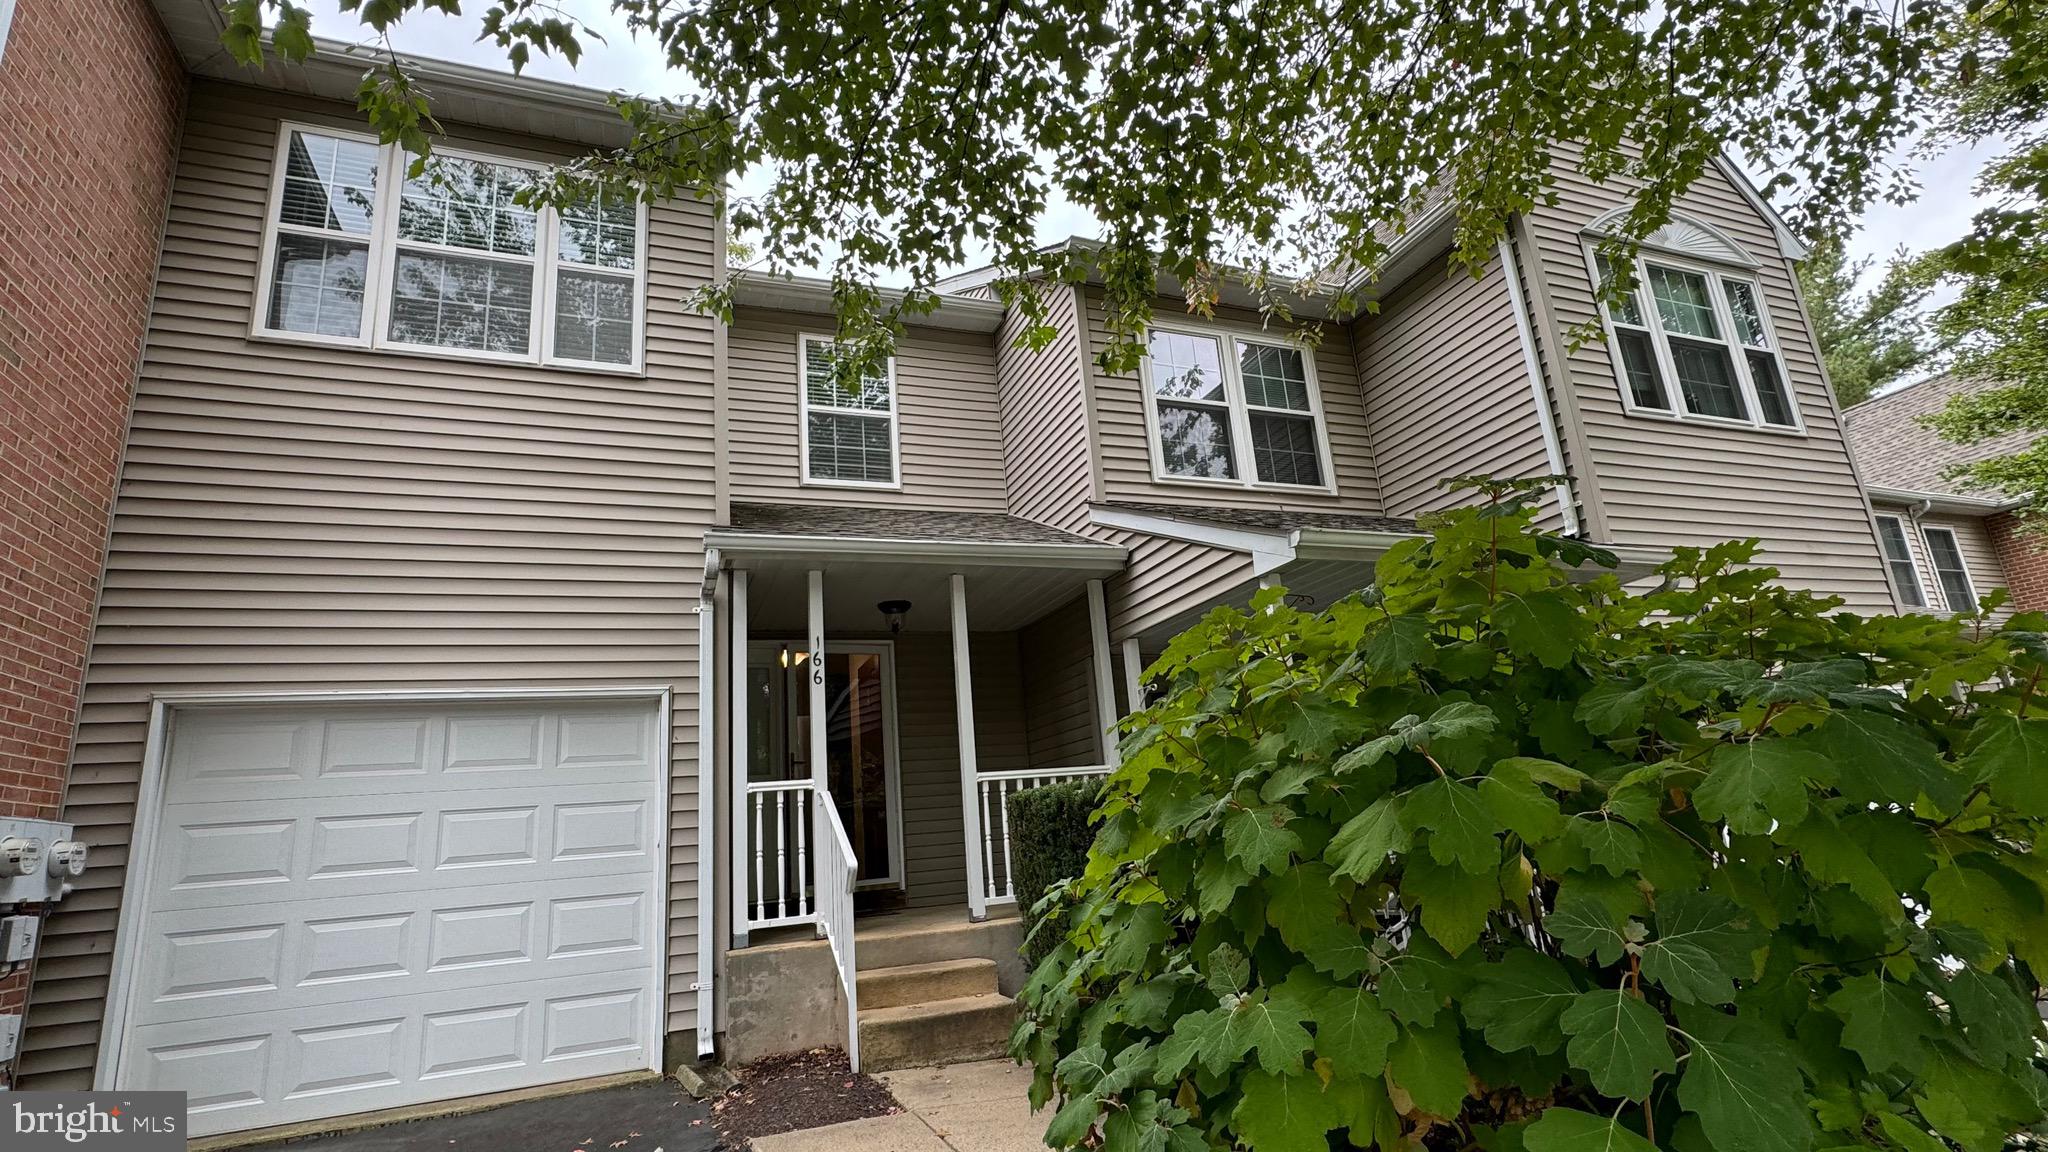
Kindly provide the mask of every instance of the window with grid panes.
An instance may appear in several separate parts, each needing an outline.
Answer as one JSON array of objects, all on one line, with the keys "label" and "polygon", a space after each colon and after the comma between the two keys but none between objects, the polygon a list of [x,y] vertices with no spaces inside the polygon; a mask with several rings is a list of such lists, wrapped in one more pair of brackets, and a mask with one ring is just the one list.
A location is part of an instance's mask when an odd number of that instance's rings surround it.
[{"label": "window with grid panes", "polygon": [[1149,334],[1146,365],[1148,397],[1157,434],[1155,446],[1157,470],[1162,477],[1262,485],[1323,488],[1328,482],[1314,379],[1305,352],[1293,345],[1222,332],[1206,333],[1156,328]]},{"label": "window with grid panes", "polygon": [[801,403],[804,434],[804,478],[808,481],[885,486],[896,485],[894,362],[850,373],[833,342],[821,337],[801,337]]}]

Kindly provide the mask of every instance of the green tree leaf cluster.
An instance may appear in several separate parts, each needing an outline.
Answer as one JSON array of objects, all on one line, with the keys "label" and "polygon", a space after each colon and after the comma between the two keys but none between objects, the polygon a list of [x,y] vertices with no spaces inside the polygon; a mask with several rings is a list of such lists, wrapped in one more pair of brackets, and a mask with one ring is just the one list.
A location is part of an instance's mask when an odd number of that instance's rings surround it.
[{"label": "green tree leaf cluster", "polygon": [[1441,514],[1378,561],[1373,587],[1316,613],[1291,608],[1278,588],[1210,614],[1171,644],[1148,674],[1156,701],[1128,721],[1121,765],[1107,781],[1087,870],[1043,905],[1065,934],[1025,987],[1012,1053],[1034,1067],[1033,1104],[1054,1107],[1046,1139],[1054,1148],[1327,1152],[1331,1149],[1738,1152],[1882,1149],[1994,1152],[2044,1116],[2038,973],[2048,961],[2048,866],[2032,852],[2048,815],[2048,616],[1857,618],[1832,601],[1776,585],[1747,542],[1678,551],[1654,591],[1628,591],[1597,549],[1536,530],[1530,483],[1487,486],[1487,502]]},{"label": "green tree leaf cluster", "polygon": [[[768,273],[830,265],[844,337],[863,349],[885,344],[902,314],[932,309],[944,273],[988,258],[999,271],[990,288],[1032,318],[1025,339],[1042,346],[1054,338],[1049,305],[1033,285],[1092,276],[1101,284],[1106,364],[1128,370],[1162,291],[1209,311],[1226,281],[1271,315],[1340,315],[1362,307],[1391,244],[1427,206],[1448,205],[1464,269],[1482,273],[1510,216],[1556,200],[1566,182],[1552,143],[1572,141],[1581,173],[1639,190],[1620,238],[1647,236],[1726,150],[1774,174],[1805,231],[1836,231],[1894,181],[1885,160],[1911,130],[1914,101],[1940,57],[1933,50],[1960,3],[1847,0],[1653,4],[1645,0],[1377,0],[1371,4],[1187,0],[1173,5],[1085,0],[784,0],[770,5],[701,0],[610,0],[574,7],[545,0],[337,0],[358,26],[318,27],[295,0],[223,0],[227,48],[243,63],[306,58],[318,33],[371,43],[358,101],[376,132],[424,155],[436,133],[418,64],[388,50],[391,29],[422,11],[460,14],[517,69],[543,56],[570,61],[619,24],[669,71],[659,92],[619,94],[629,142],[579,159],[542,192],[550,199],[588,191],[589,182],[634,184],[652,197],[700,196],[718,205]],[[1038,226],[1059,205],[1100,221],[1100,246],[1082,252],[1043,243]],[[713,285],[701,302],[729,312],[730,285]],[[874,289],[884,274],[908,283],[900,299]]]},{"label": "green tree leaf cluster", "polygon": [[1871,291],[1859,286],[1874,261],[1849,259],[1842,240],[1830,237],[1814,243],[1796,269],[1814,335],[1840,406],[1855,405],[1923,370],[1935,357],[1940,347],[1931,334],[1925,307],[1932,285],[1916,271],[1902,250],[1887,266],[1885,274]]}]

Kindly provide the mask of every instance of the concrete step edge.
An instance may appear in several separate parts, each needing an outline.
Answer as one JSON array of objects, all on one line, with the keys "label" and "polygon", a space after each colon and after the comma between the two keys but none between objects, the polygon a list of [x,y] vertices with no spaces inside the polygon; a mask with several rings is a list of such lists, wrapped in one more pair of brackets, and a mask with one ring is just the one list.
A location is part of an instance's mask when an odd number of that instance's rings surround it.
[{"label": "concrete step edge", "polygon": [[1015,1000],[999,993],[985,993],[972,996],[951,998],[915,1004],[860,1010],[859,1021],[863,1027],[934,1018],[969,1017],[1016,1010]]}]

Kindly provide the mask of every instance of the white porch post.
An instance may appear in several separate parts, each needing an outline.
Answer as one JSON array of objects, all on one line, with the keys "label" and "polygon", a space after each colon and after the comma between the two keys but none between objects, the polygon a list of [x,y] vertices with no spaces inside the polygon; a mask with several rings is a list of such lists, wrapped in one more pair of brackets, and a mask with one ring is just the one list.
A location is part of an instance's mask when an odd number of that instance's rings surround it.
[{"label": "white porch post", "polygon": [[1104,763],[1114,769],[1120,762],[1117,748],[1115,691],[1111,667],[1107,613],[1103,582],[1099,579],[1089,579],[1086,586],[1092,646],[1093,679],[1098,732]]},{"label": "white porch post", "polygon": [[1126,715],[1138,711],[1145,706],[1142,674],[1144,666],[1140,643],[1138,637],[1128,637],[1121,643],[1127,703]]},{"label": "white porch post", "polygon": [[[814,569],[808,572],[809,690],[809,748],[807,753],[813,790],[811,798],[813,827],[822,829],[828,826],[819,816],[818,806],[831,802],[827,769],[827,742],[828,738],[825,651],[824,572]],[[824,901],[825,877],[829,852],[821,837],[811,854],[814,901]],[[819,938],[826,937],[826,923],[821,915],[815,928]]]},{"label": "white porch post", "polygon": [[749,780],[748,720],[747,709],[750,698],[748,663],[748,571],[736,568],[730,572],[729,647],[730,674],[728,687],[731,785],[732,913],[733,947],[744,948],[748,942],[748,924],[752,917],[748,888],[750,871]]},{"label": "white porch post", "polygon": [[963,574],[953,573],[950,580],[951,625],[966,870],[970,918],[977,922],[987,919],[987,892],[982,866],[983,839],[981,801],[978,776],[966,594]]}]

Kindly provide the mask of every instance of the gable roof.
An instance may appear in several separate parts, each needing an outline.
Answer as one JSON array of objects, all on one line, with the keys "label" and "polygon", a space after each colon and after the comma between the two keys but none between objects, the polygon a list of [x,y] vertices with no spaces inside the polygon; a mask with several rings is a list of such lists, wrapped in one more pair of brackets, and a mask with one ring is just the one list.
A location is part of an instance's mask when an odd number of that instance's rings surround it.
[{"label": "gable roof", "polygon": [[1842,410],[1843,430],[1866,486],[1874,495],[1904,497],[1947,497],[1994,507],[2005,502],[1994,494],[1969,489],[1943,475],[1948,468],[2023,449],[2033,443],[2034,435],[2022,430],[1969,446],[1948,441],[1920,422],[1920,418],[1942,409],[1951,397],[1983,390],[1990,385],[1945,374],[1892,390]]}]

